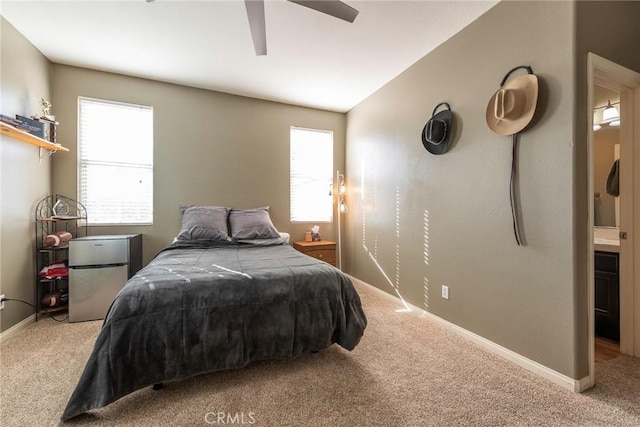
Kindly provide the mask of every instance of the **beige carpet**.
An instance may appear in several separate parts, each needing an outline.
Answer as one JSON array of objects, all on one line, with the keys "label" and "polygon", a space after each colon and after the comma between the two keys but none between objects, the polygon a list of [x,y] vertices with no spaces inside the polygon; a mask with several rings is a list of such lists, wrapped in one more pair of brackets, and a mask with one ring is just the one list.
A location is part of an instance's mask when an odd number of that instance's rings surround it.
[{"label": "beige carpet", "polygon": [[[640,426],[640,360],[622,356],[597,364],[597,387],[583,394],[572,393],[480,348],[440,326],[416,314],[395,311],[402,307],[369,287],[358,286],[370,324],[359,346],[352,353],[335,346],[318,353],[301,356],[295,360],[255,363],[241,370],[213,373],[170,384],[162,391],[140,390],[104,408],[71,420],[70,425],[140,426],[243,425],[266,426],[560,426]],[[46,318],[6,340],[0,347],[1,405],[0,426],[33,426],[56,425],[90,352],[101,322],[58,323]]]}]

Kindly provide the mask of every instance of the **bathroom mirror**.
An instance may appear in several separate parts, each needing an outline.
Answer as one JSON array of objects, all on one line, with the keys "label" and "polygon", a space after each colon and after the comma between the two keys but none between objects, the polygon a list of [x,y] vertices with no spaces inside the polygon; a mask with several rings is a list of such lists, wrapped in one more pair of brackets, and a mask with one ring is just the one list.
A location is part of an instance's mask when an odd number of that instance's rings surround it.
[{"label": "bathroom mirror", "polygon": [[619,197],[615,197],[607,192],[607,180],[616,160],[620,158],[619,131],[619,123],[611,122],[612,123],[603,122],[603,113],[606,106],[610,103],[619,108],[619,93],[597,86],[594,92],[594,125],[600,125],[597,131],[598,126],[594,126],[594,180],[593,184],[594,192],[594,225],[614,227],[619,226]]}]

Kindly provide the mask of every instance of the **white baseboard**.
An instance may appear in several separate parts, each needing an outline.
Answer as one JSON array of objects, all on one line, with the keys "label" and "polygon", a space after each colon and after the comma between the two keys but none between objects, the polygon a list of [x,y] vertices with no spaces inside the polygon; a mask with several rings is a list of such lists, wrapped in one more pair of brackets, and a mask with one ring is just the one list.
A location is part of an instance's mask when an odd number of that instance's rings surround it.
[{"label": "white baseboard", "polygon": [[0,334],[0,343],[2,343],[11,336],[12,336],[28,326],[30,324],[35,322],[35,313],[28,317],[18,323]]},{"label": "white baseboard", "polygon": [[579,380],[575,380],[576,382],[576,387],[573,391],[580,393],[589,389],[595,385],[589,375]]},{"label": "white baseboard", "polygon": [[408,305],[413,312],[421,315],[451,330],[459,335],[464,337],[492,353],[500,356],[518,365],[531,372],[536,374],[573,392],[581,392],[586,390],[592,386],[589,376],[576,380],[543,365],[472,332],[413,305],[401,300],[397,297],[350,275],[346,275],[353,281],[368,287],[387,297],[396,301],[403,305]]}]

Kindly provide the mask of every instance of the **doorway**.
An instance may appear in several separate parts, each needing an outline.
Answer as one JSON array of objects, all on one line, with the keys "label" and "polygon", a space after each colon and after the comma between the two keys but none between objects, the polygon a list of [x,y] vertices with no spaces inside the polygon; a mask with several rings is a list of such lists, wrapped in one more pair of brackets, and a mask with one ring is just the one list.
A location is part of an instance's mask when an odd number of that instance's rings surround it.
[{"label": "doorway", "polygon": [[[621,193],[619,200],[619,295],[619,334],[620,352],[634,356],[640,356],[640,263],[634,263],[634,254],[640,254],[640,238],[635,238],[634,225],[640,229],[640,74],[591,53],[588,56],[587,78],[588,82],[588,125],[590,130],[595,128],[594,108],[598,108],[596,90],[605,90],[619,94],[619,113],[620,117],[619,138],[619,182]],[[596,247],[594,239],[594,227],[596,223],[596,192],[594,188],[594,132],[588,132],[588,188],[589,194],[588,233],[589,239],[587,255],[589,342],[589,386],[594,386],[594,366],[596,289],[595,283],[596,265],[594,258]]]},{"label": "doorway", "polygon": [[620,198],[625,196],[620,194],[619,186],[620,140],[620,118],[619,114],[620,92],[610,90],[596,84],[594,90],[593,160],[594,246],[595,273],[594,280],[595,364],[619,356],[620,326],[620,289],[628,284],[621,283],[619,274],[620,246],[619,242],[620,224]]}]

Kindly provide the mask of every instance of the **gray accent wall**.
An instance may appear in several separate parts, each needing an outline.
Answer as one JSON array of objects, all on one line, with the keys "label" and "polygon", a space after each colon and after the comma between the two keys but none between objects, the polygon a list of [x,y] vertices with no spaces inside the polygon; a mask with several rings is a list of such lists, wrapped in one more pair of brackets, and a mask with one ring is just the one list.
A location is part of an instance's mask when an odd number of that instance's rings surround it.
[{"label": "gray accent wall", "polygon": [[[62,65],[53,64],[53,84],[55,113],[59,122],[58,136],[72,151],[66,155],[55,158],[53,168],[53,190],[69,197],[77,198],[77,103],[80,96],[153,106],[154,112],[154,222],[152,226],[90,227],[90,234],[143,232],[144,263],[148,262],[155,253],[170,243],[179,232],[181,218],[179,206],[183,204],[220,205],[242,208],[269,206],[272,219],[278,230],[291,233],[291,240],[303,240],[305,233],[314,223],[289,223],[289,128],[293,126],[334,131],[334,169],[344,169],[346,115],[341,113],[329,112],[137,78]],[[319,223],[321,234],[325,239],[335,239],[333,224]]]},{"label": "gray accent wall", "polygon": [[[347,225],[347,271],[357,277],[457,325],[572,378],[581,378],[589,372],[577,369],[575,288],[574,253],[574,130],[572,124],[575,112],[574,32],[575,6],[572,2],[501,2],[348,113],[347,142],[347,173],[351,189]],[[509,199],[511,138],[493,133],[484,121],[487,104],[506,72],[517,65],[530,65],[539,78],[539,101],[533,123],[519,136],[518,171],[518,200],[524,246],[518,248],[513,236]],[[454,112],[453,139],[449,152],[439,156],[432,155],[422,147],[421,132],[434,107],[441,101],[449,102]],[[449,300],[441,298],[441,285],[449,285]],[[521,69],[514,76],[525,74]]]},{"label": "gray accent wall", "polygon": [[[38,201],[49,193],[51,188],[51,158],[40,160],[38,147],[0,135],[0,293],[7,297],[34,303],[36,279],[34,210]],[[41,114],[40,98],[50,99],[50,62],[4,18],[0,16],[0,49],[2,57],[0,68],[0,113],[7,116]],[[34,309],[20,302],[8,301],[0,314],[0,331],[3,332],[34,313]],[[53,156],[65,156],[63,152]]]},{"label": "gray accent wall", "polygon": [[[345,271],[436,315],[571,378],[580,380],[588,375],[587,268],[587,247],[586,58],[589,50],[635,70],[640,70],[640,2],[515,2],[504,0],[349,112],[347,118],[347,170],[350,210],[346,218]],[[518,247],[514,241],[509,203],[509,175],[511,163],[511,140],[492,133],[484,121],[487,104],[508,69],[523,64],[532,66],[540,81],[538,107],[532,123],[519,137],[517,187],[524,246]],[[422,147],[421,131],[436,104],[449,101],[454,111],[453,145],[447,154],[435,157]],[[449,286],[449,300],[441,298],[441,285]]]}]

